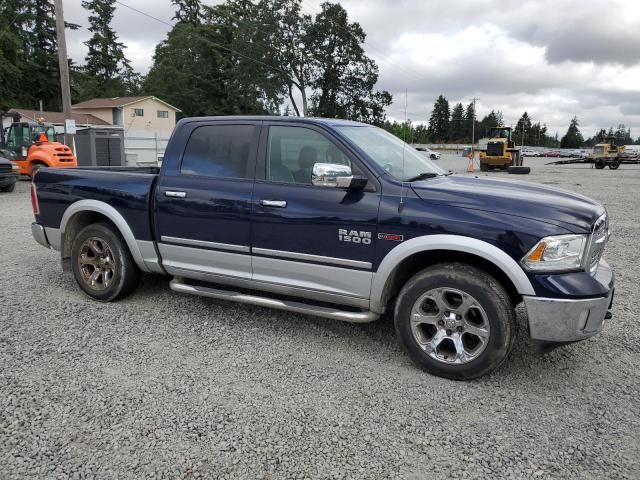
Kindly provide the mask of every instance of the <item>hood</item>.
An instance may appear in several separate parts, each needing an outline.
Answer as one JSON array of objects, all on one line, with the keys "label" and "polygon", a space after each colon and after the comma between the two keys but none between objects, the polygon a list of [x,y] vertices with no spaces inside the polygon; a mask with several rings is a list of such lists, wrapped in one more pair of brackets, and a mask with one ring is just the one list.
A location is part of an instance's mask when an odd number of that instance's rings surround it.
[{"label": "hood", "polygon": [[452,175],[446,177],[430,179],[425,181],[412,183],[413,190],[422,199],[429,202],[516,216],[532,219],[560,226],[576,233],[589,232],[597,219],[604,211],[604,207],[588,197],[568,191],[543,185],[516,181],[490,179],[458,175]]}]

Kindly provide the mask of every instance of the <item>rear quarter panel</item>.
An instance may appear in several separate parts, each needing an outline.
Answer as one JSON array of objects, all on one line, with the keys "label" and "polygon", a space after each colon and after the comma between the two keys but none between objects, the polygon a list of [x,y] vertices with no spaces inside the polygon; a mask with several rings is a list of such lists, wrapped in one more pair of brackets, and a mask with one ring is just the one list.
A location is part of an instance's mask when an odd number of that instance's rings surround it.
[{"label": "rear quarter panel", "polygon": [[136,171],[96,169],[55,169],[43,168],[35,176],[34,182],[36,186],[40,209],[37,221],[45,227],[60,228],[60,223],[65,210],[74,202],[85,199],[101,201],[115,208],[124,217],[137,240],[152,240],[150,209],[152,188],[158,175]]}]

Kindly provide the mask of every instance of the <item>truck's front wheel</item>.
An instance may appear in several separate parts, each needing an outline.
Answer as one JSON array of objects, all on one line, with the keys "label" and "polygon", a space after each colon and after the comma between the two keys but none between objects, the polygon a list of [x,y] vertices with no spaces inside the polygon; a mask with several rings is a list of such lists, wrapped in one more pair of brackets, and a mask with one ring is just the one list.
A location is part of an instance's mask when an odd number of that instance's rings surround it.
[{"label": "truck's front wheel", "polygon": [[467,264],[454,263],[436,265],[420,272],[407,282],[401,291],[396,304],[395,319],[396,330],[403,346],[411,358],[417,365],[435,375],[458,380],[468,380],[482,376],[500,365],[510,352],[515,336],[515,313],[508,294],[497,280],[482,270]]},{"label": "truck's front wheel", "polygon": [[118,232],[114,231],[113,227],[105,221],[89,225],[80,231],[73,241],[72,248],[72,268],[75,279],[82,290],[91,297],[97,300],[106,302],[125,297],[133,292],[138,285],[140,278],[140,272],[132,257],[126,244]]}]

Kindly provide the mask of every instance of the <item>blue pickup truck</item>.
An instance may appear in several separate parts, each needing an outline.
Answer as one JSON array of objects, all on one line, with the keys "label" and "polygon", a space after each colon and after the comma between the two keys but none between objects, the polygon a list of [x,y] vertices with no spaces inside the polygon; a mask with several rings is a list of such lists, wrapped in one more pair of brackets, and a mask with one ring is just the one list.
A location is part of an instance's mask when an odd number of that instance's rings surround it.
[{"label": "blue pickup truck", "polygon": [[182,119],[173,132],[161,168],[105,168],[41,169],[32,182],[32,200],[35,216],[31,232],[40,244],[60,251],[64,270],[71,270],[81,290],[98,301],[113,301],[134,292],[142,272],[169,275],[172,291],[275,308],[349,322],[371,322],[386,313],[394,318],[398,339],[412,360],[430,373],[454,379],[471,379],[491,371],[507,358],[515,338],[515,305],[525,302],[530,338],[556,344],[582,340],[599,333],[610,314],[614,288],[613,271],[602,257],[609,235],[609,219],[603,206],[587,197],[541,185],[449,174],[399,139],[376,127],[344,120],[277,117],[213,117]]}]

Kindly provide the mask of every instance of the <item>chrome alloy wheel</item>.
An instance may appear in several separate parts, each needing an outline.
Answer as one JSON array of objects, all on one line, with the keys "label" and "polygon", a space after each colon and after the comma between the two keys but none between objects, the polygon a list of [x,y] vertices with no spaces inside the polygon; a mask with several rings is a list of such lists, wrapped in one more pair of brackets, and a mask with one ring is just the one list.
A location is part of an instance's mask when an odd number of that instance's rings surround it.
[{"label": "chrome alloy wheel", "polygon": [[485,349],[488,343],[490,334],[490,327],[487,315],[482,307],[476,299],[467,293],[457,289],[445,288],[432,289],[420,296],[413,306],[411,312],[411,329],[414,337],[421,348],[437,361],[448,364],[465,364],[477,358]]},{"label": "chrome alloy wheel", "polygon": [[110,286],[114,278],[115,272],[115,261],[110,246],[102,239],[95,237],[91,237],[84,241],[82,245],[77,259],[80,273],[83,281],[88,287],[94,290],[105,290]]}]

